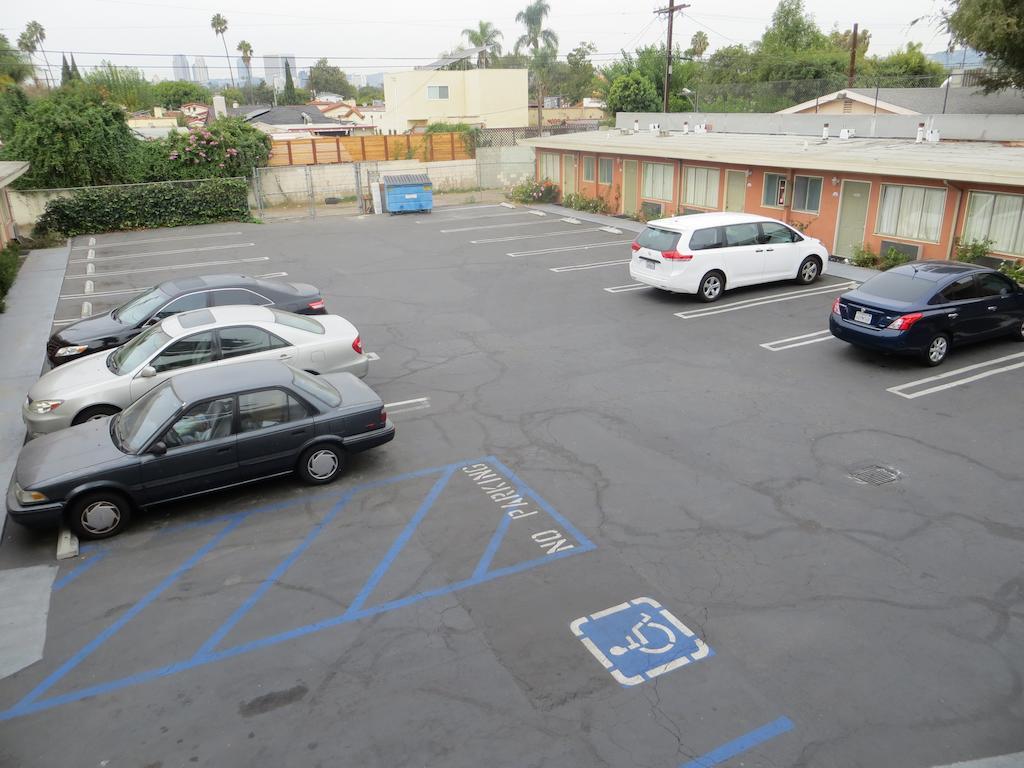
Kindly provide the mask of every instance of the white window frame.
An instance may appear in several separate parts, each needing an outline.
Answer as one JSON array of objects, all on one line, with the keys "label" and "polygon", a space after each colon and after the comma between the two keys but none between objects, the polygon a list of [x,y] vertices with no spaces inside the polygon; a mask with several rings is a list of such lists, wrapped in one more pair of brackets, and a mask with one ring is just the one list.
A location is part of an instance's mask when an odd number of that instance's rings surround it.
[{"label": "white window frame", "polygon": [[[450,100],[450,90],[448,85],[427,85],[427,100]],[[443,97],[441,94],[443,88]],[[432,89],[435,95],[432,95]]]},{"label": "white window frame", "polygon": [[[1004,193],[986,190],[970,190],[968,199],[961,240],[977,240],[990,239],[992,220],[992,210],[990,209],[984,233],[970,233],[972,213],[975,212],[974,205],[979,196],[993,196],[993,209],[997,198],[1003,197],[1020,199],[1022,204],[1022,212],[1011,240],[1011,249],[1002,249],[998,247],[998,243],[993,240],[992,252],[1014,257],[1024,256],[1024,195]],[[1021,251],[1012,251],[1012,243],[1021,242]]]},{"label": "white window frame", "polygon": [[[945,219],[946,195],[946,189],[942,187],[932,187],[923,185],[895,184],[883,183],[880,188],[877,206],[876,218],[874,228],[876,236],[883,236],[912,242],[931,243],[937,243],[941,241],[943,226]],[[942,201],[939,207],[940,216],[935,228],[935,239],[899,234],[901,210],[897,210],[895,231],[883,231],[881,225],[883,214],[883,203],[886,193],[886,188],[897,188],[901,189],[899,208],[902,209],[903,199],[903,189],[922,189],[926,192],[941,192]],[[917,234],[921,234],[919,222]]]},{"label": "white window frame", "polygon": [[[561,154],[550,152],[539,152],[539,168],[540,180],[546,179],[556,184],[561,184]],[[552,170],[554,171],[553,176],[548,172]]]},{"label": "white window frame", "polygon": [[674,175],[675,163],[666,163],[647,161],[643,161],[640,198],[644,200],[651,200],[671,203],[675,182]]},{"label": "white window frame", "polygon": [[[598,157],[598,171],[597,176],[599,185],[608,186],[612,184],[614,179],[614,170],[613,159],[609,157]],[[609,168],[608,181],[602,181],[604,167]]]},{"label": "white window frame", "polygon": [[[785,208],[785,203],[780,206],[777,202],[765,203],[769,177],[776,177],[785,182],[787,178],[787,174],[774,172],[764,172],[763,179],[761,203],[761,207],[779,209]],[[771,198],[772,201],[777,201],[778,197],[778,183],[774,187],[774,192]],[[786,187],[786,200],[790,200],[790,192],[788,182]]]},{"label": "white window frame", "polygon": [[[713,210],[718,210],[721,186],[721,169],[704,166],[696,166],[684,165],[681,182],[682,188],[681,200],[683,206]],[[702,187],[697,179],[691,184],[691,170],[696,178],[704,171],[704,179]],[[691,195],[695,188],[703,193],[698,198]]]},{"label": "white window frame", "polygon": [[[807,213],[820,213],[821,207],[821,200],[824,193],[824,177],[817,176],[802,175],[794,175],[792,189],[789,193],[792,211]],[[821,182],[819,190],[818,203],[818,207],[813,209],[809,208],[797,207],[796,195],[797,185],[797,179],[807,179],[808,181],[816,179]]]},{"label": "white window frame", "polygon": [[[597,164],[595,156],[591,155],[584,155],[583,158],[582,180],[586,183],[594,183],[597,178]],[[589,179],[587,172],[588,160],[590,164],[590,174]]]}]

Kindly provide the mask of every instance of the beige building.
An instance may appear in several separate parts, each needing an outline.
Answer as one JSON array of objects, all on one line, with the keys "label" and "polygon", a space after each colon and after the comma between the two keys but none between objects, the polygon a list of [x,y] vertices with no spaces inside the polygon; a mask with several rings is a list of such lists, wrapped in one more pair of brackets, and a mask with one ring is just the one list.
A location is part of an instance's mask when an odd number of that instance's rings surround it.
[{"label": "beige building", "polygon": [[404,133],[437,122],[462,122],[489,128],[524,127],[528,125],[528,74],[526,69],[476,69],[461,71],[433,70],[418,70],[386,74],[384,78],[385,108],[380,126],[384,132]]}]

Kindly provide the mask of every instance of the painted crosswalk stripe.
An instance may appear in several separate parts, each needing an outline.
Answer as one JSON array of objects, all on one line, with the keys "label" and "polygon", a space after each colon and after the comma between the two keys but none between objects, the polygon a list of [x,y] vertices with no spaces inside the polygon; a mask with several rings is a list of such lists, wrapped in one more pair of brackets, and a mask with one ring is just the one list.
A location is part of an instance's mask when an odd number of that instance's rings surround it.
[{"label": "painted crosswalk stripe", "polygon": [[560,273],[586,270],[611,266],[628,264],[631,259],[623,259],[621,260],[616,260],[584,264],[550,268],[551,272]]},{"label": "painted crosswalk stripe", "polygon": [[830,340],[835,338],[828,329],[760,344],[759,346],[770,351],[776,352]]},{"label": "painted crosswalk stripe", "polygon": [[[1024,351],[985,362],[966,366],[914,381],[888,388],[887,391],[908,399],[914,399],[977,381],[994,375],[1024,368]],[[921,389],[917,388],[936,382],[945,382]],[[962,376],[973,371],[980,371],[968,376]],[[1016,360],[1021,362],[1009,363]],[[1008,363],[1004,365],[997,365],[1001,363]]]},{"label": "painted crosswalk stripe", "polygon": [[619,246],[632,241],[613,241],[602,243],[587,244],[549,248],[520,252],[510,252],[505,255],[515,258],[526,256],[541,255],[581,250],[587,250],[612,246]]},{"label": "painted crosswalk stripe", "polygon": [[674,313],[678,317],[682,319],[695,319],[782,302],[848,290],[857,284],[851,281],[838,284],[817,287],[739,301],[719,305],[715,305],[699,309]]}]

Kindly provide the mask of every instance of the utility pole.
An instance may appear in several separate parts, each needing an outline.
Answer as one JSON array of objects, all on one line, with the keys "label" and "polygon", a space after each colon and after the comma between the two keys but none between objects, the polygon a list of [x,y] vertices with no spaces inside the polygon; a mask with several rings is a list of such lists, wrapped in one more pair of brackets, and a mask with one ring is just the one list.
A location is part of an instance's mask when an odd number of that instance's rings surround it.
[{"label": "utility pole", "polygon": [[688,4],[676,4],[674,0],[669,0],[668,7],[656,10],[655,14],[667,14],[667,38],[666,61],[663,94],[663,111],[668,114],[669,108],[669,90],[671,78],[673,58],[672,45],[673,23],[674,15],[676,11],[680,11],[691,6]]},{"label": "utility pole", "polygon": [[848,88],[853,87],[856,73],[856,59],[858,36],[858,24],[854,23],[852,30],[851,42],[850,59],[848,78]]}]

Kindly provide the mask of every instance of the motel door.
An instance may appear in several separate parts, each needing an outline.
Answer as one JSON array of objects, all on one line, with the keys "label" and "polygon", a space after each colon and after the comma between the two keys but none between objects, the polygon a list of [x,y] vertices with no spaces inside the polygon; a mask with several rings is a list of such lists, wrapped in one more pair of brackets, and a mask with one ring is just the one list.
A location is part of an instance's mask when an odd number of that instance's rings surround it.
[{"label": "motel door", "polygon": [[853,255],[854,248],[864,242],[871,185],[867,182],[843,180],[842,185],[835,242],[833,253],[838,256],[849,257]]},{"label": "motel door", "polygon": [[562,189],[563,196],[569,194],[575,194],[577,191],[577,159],[575,155],[565,154],[563,158]]},{"label": "motel door", "polygon": [[726,187],[725,210],[732,212],[744,212],[747,179],[745,171],[726,170]]},{"label": "motel door", "polygon": [[637,212],[637,205],[638,165],[636,160],[623,160],[622,189],[622,213],[631,216]]}]

